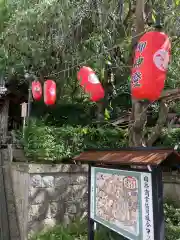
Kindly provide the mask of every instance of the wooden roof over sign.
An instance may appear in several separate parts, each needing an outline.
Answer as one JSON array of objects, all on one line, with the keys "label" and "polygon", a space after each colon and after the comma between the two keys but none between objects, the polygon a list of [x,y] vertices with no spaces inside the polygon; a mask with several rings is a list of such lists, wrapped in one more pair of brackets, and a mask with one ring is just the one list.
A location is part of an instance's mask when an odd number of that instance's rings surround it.
[{"label": "wooden roof over sign", "polygon": [[180,154],[176,151],[174,149],[142,148],[124,148],[126,149],[110,150],[87,150],[83,152],[79,155],[73,158],[73,160],[77,162],[88,163],[110,164],[112,165],[116,164],[121,165],[159,165],[163,164],[165,166],[172,166],[179,165],[180,167]]}]

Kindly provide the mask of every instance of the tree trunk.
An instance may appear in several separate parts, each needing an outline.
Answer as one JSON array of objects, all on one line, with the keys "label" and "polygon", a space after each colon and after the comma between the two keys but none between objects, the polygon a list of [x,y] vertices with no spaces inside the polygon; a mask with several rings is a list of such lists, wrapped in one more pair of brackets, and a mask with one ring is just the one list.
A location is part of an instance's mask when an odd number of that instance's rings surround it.
[{"label": "tree trunk", "polygon": [[[168,113],[168,108],[166,103],[175,99],[179,99],[180,97],[180,89],[171,89],[173,90],[163,91],[159,100],[159,116],[157,121],[155,127],[151,129],[151,133],[147,136],[147,139],[145,139],[146,132],[145,128],[147,115],[147,110],[150,103],[136,100],[132,98],[132,110],[131,117],[129,125],[129,145],[132,146],[152,146],[159,137],[166,121]],[[145,28],[145,22],[144,9],[145,5],[144,0],[137,0],[136,5],[136,9],[135,13],[136,17],[135,25],[136,27],[135,36],[134,36],[132,41],[133,51],[133,57],[134,55],[134,49],[139,39],[144,32]],[[148,8],[148,12],[152,12],[150,8],[146,6],[146,11]],[[149,15],[148,13],[145,15]]]},{"label": "tree trunk", "polygon": [[[142,133],[145,126],[146,120],[146,112],[147,104],[144,104],[140,101],[136,100],[132,98],[132,111],[129,126],[129,145],[132,146],[142,146],[143,144],[143,137]],[[134,55],[134,51],[137,43],[139,39],[144,32],[145,28],[144,17],[144,7],[145,5],[144,0],[137,0],[136,4],[135,17],[135,31],[133,35],[132,42],[132,55],[131,64],[132,66]]]}]

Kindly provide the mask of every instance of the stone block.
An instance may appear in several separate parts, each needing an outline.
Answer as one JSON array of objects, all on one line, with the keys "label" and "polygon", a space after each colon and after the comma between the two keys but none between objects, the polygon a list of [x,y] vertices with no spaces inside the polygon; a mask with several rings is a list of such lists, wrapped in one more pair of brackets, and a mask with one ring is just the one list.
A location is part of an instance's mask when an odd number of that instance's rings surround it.
[{"label": "stone block", "polygon": [[42,187],[47,188],[54,187],[54,176],[43,176],[42,179]]},{"label": "stone block", "polygon": [[74,215],[78,212],[77,211],[79,204],[78,205],[74,202],[68,201],[70,202],[52,202],[50,205],[50,212],[51,218],[57,218],[61,223],[63,220],[65,215]]},{"label": "stone block", "polygon": [[55,177],[55,187],[57,188],[69,185],[71,184],[71,179],[69,174],[65,175],[64,173],[64,175]]},{"label": "stone block", "polygon": [[74,203],[70,203],[67,210],[69,214],[76,214],[77,212],[77,205]]},{"label": "stone block", "polygon": [[87,184],[88,178],[87,179],[87,175],[83,174],[79,175],[80,174],[72,174],[70,175],[71,177],[71,183],[74,184]]},{"label": "stone block", "polygon": [[[27,166],[21,166],[20,168],[23,172],[25,167],[26,170],[24,171],[29,171],[27,172],[35,174],[54,173],[65,173],[76,172],[83,173],[88,171],[88,165],[82,164],[84,165],[70,164],[50,164],[52,165],[46,164],[28,164],[28,168]],[[19,168],[17,166],[13,166],[17,169]]]},{"label": "stone block", "polygon": [[72,186],[73,188],[73,195],[74,199],[82,199],[87,197],[88,193],[88,189],[87,185],[74,185]]},{"label": "stone block", "polygon": [[47,200],[46,197],[47,199],[47,194],[46,189],[41,188],[37,188],[31,187],[29,193],[29,203],[32,204],[38,204],[42,203]]},{"label": "stone block", "polygon": [[60,216],[64,216],[64,214],[66,211],[67,210],[66,203],[56,202],[52,202],[50,205],[50,212],[51,218],[54,218],[59,215]]},{"label": "stone block", "polygon": [[35,205],[31,205],[29,210],[28,219],[29,222],[38,221],[42,221],[47,218],[48,218],[52,217],[50,215],[50,211],[49,204],[44,202],[45,203]]},{"label": "stone block", "polygon": [[31,186],[35,188],[41,188],[42,186],[42,176],[37,174],[33,175],[31,175]]},{"label": "stone block", "polygon": [[56,196],[54,200],[57,201],[65,202],[69,200],[73,200],[74,196],[73,195],[73,189],[71,185],[67,186],[65,186],[60,188],[56,188],[55,191],[56,195],[55,193]]},{"label": "stone block", "polygon": [[44,218],[43,225],[46,230],[48,229],[46,228],[50,228],[55,226],[56,224],[56,219],[52,218],[46,218],[45,220]]}]

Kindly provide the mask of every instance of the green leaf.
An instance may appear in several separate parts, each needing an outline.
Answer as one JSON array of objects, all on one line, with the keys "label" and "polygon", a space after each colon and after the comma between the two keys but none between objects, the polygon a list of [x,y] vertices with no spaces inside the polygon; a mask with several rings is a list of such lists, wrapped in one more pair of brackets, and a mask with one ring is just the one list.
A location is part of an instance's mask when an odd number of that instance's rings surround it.
[{"label": "green leaf", "polygon": [[175,0],[176,7],[177,6],[179,6],[180,4],[180,0]]},{"label": "green leaf", "polygon": [[104,114],[104,116],[105,120],[109,120],[110,118],[110,114],[108,110],[107,109],[106,107]]},{"label": "green leaf", "polygon": [[154,9],[152,12],[152,19],[155,24],[156,22],[156,11]]}]

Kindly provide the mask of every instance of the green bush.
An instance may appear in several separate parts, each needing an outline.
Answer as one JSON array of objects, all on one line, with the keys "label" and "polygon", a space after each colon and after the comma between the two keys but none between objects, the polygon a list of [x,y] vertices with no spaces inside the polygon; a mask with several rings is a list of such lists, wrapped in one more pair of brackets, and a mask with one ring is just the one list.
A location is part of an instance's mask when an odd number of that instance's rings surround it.
[{"label": "green bush", "polygon": [[79,102],[75,101],[74,103],[65,103],[57,104],[52,107],[47,107],[42,100],[39,102],[34,102],[32,103],[32,107],[31,116],[32,116],[39,119],[40,117],[44,119],[45,123],[50,123],[59,127],[59,126],[63,126],[65,124],[73,126],[80,125],[82,126],[87,125],[92,123],[93,118],[95,118],[95,115],[93,114],[94,110],[94,104],[87,101]]},{"label": "green bush", "polygon": [[87,221],[83,220],[85,221],[78,221],[74,222],[67,226],[60,225],[53,228],[47,231],[41,233],[29,239],[34,240],[76,240],[87,240]]},{"label": "green bush", "polygon": [[126,141],[127,136],[126,131],[103,127],[99,128],[76,126],[78,127],[66,126],[58,127],[46,125],[43,121],[31,120],[30,125],[26,128],[24,137],[21,136],[21,140],[24,147],[26,153],[29,158],[34,161],[46,160],[55,161],[60,161],[65,158],[69,158],[82,151],[86,148],[118,148],[126,145],[127,139]]},{"label": "green bush", "polygon": [[174,205],[170,204],[166,204],[168,203],[164,204],[164,211],[166,219],[166,222],[167,224],[175,226],[180,227],[180,208],[175,208]]},{"label": "green bush", "polygon": [[[77,220],[79,221],[74,222],[67,226],[60,225],[36,235],[29,239],[32,240],[87,240],[87,220],[85,219],[82,221]],[[95,233],[95,240],[124,240],[124,238],[106,228],[102,226]]]},{"label": "green bush", "polygon": [[167,204],[164,204],[164,211],[165,215],[166,229],[165,228],[166,235],[166,239],[164,240],[179,240],[180,238],[180,208],[176,208],[174,205],[165,203]]},{"label": "green bush", "polygon": [[[67,226],[66,227],[61,225],[51,229],[51,230],[44,232],[41,233],[34,237],[30,239],[33,240],[87,240],[87,220],[85,219],[82,221],[77,221]],[[176,208],[172,205],[166,204],[164,204],[165,220],[166,224],[165,235],[166,235],[165,240],[180,240],[180,209]],[[117,234],[104,227],[99,227],[95,234],[95,240],[125,240],[125,238],[121,237]]]},{"label": "green bush", "polygon": [[180,240],[180,227],[175,226],[168,224],[167,223],[165,231],[166,235],[165,240]]},{"label": "green bush", "polygon": [[158,145],[164,146],[164,147],[168,146],[166,147],[172,147],[170,146],[174,147],[175,145],[180,143],[180,129],[178,128],[174,128],[169,130],[168,129],[164,129],[161,135],[161,137],[158,143]]},{"label": "green bush", "polygon": [[[82,151],[86,148],[97,148],[101,149],[106,148],[118,148],[123,147],[128,145],[128,130],[121,129],[108,126],[97,127],[85,126],[78,126],[64,125],[60,127],[48,125],[46,122],[32,119],[28,127],[26,128],[24,137],[20,136],[21,141],[24,147],[25,152],[29,159],[33,161],[42,161],[46,160],[53,161],[60,161],[66,158],[70,158],[75,155]],[[156,146],[161,146],[174,147],[175,145],[180,143],[180,129],[172,129],[171,131],[167,131],[167,129],[164,129],[160,139],[156,144]]]}]

